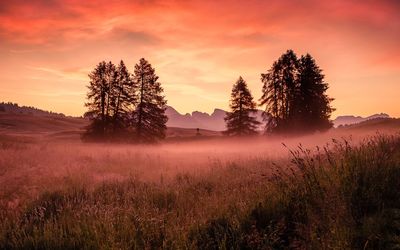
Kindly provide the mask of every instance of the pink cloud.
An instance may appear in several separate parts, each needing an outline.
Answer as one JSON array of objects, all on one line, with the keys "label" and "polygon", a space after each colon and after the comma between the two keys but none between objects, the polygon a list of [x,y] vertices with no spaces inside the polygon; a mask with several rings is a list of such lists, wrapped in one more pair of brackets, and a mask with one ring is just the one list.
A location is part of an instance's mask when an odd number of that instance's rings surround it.
[{"label": "pink cloud", "polygon": [[[342,74],[351,74],[351,79],[360,79],[351,84],[362,86],[362,76],[366,74],[384,75],[390,73],[400,74],[400,47],[398,43],[400,39],[400,4],[394,0],[377,1],[373,0],[360,1],[352,0],[327,1],[273,0],[268,1],[256,0],[241,1],[237,0],[213,1],[188,0],[184,1],[139,0],[135,1],[122,0],[116,1],[41,0],[33,1],[13,0],[0,3],[0,49],[3,55],[0,62],[2,77],[0,84],[6,85],[7,79],[18,82],[20,76],[13,73],[20,65],[29,65],[61,71],[66,68],[91,68],[100,60],[126,60],[131,66],[142,56],[149,57],[166,83],[165,89],[168,93],[168,83],[174,87],[169,91],[175,95],[170,97],[172,104],[182,107],[184,112],[203,107],[212,108],[220,103],[214,102],[204,105],[199,101],[195,108],[176,101],[182,99],[177,89],[180,84],[190,94],[196,89],[215,91],[217,96],[223,96],[238,75],[248,76],[250,85],[256,88],[253,92],[258,95],[259,74],[267,69],[278,56],[288,48],[292,48],[299,54],[311,52],[326,71],[329,79],[342,79]],[[332,85],[338,103],[347,83],[337,82]],[[20,84],[42,84],[38,81],[27,81]],[[83,100],[78,100],[80,113]],[[73,82],[65,82],[67,88]]]}]

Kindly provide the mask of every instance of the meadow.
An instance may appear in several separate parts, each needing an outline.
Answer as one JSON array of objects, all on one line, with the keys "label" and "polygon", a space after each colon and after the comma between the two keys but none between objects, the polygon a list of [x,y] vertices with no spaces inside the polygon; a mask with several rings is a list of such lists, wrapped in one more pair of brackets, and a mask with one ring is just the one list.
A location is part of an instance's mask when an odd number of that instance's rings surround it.
[{"label": "meadow", "polygon": [[26,136],[0,135],[0,249],[288,249],[384,249],[400,247],[400,137],[397,133],[377,134],[373,130],[355,133],[344,130],[292,138],[277,137],[273,138],[258,137],[240,140],[217,138],[202,140],[171,141],[156,145],[139,145],[83,143],[78,140],[42,139]]}]

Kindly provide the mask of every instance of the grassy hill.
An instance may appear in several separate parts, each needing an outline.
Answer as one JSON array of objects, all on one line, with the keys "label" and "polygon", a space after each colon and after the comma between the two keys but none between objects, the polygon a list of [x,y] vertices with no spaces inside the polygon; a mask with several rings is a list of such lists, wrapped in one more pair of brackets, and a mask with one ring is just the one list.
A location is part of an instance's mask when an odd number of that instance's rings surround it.
[{"label": "grassy hill", "polygon": [[34,107],[24,106],[20,106],[15,103],[6,103],[2,102],[0,105],[0,133],[1,135],[25,137],[52,137],[74,139],[78,138],[88,124],[87,119],[76,117],[65,116],[63,113],[56,113],[49,111],[45,111]]},{"label": "grassy hill", "polygon": [[86,126],[88,125],[88,121],[83,118],[68,117],[55,115],[42,115],[38,116],[30,114],[1,113],[0,113],[0,134],[12,136],[39,137],[71,139],[78,139]]},{"label": "grassy hill", "polygon": [[400,130],[400,119],[398,118],[377,118],[375,119],[368,120],[360,123],[351,125],[343,126],[339,126],[338,129],[340,131],[346,131],[350,132],[355,131],[372,131],[391,132],[395,132]]},{"label": "grassy hill", "polygon": [[27,132],[27,133],[31,132],[42,133],[50,132],[71,131],[79,131],[83,129],[88,123],[87,119],[80,118],[57,116],[50,115],[42,116],[37,116],[26,114],[0,114],[0,131],[6,131],[18,133]]},{"label": "grassy hill", "polygon": [[[11,112],[13,113],[4,112],[0,112],[0,134],[5,135],[32,137],[39,137],[65,139],[78,140],[85,129],[85,128],[89,123],[88,119],[76,117],[71,117],[49,114],[36,115],[27,113]],[[192,140],[203,139],[220,136],[220,132],[201,129],[199,137],[196,129],[169,127],[167,130],[167,139],[172,141],[185,140]]]},{"label": "grassy hill", "polygon": [[[72,117],[61,114],[45,111],[32,107],[20,106],[10,103],[0,103],[0,134],[4,135],[40,137],[61,139],[78,140],[89,123],[87,119],[79,117]],[[390,118],[378,118],[351,125],[340,126],[331,130],[340,133],[373,132],[377,131],[386,132],[397,132],[400,128],[400,119]],[[199,129],[200,136],[198,136],[196,129],[188,128],[168,127],[167,132],[167,141],[178,141],[199,140],[213,138],[221,136],[222,132],[203,129]]]}]

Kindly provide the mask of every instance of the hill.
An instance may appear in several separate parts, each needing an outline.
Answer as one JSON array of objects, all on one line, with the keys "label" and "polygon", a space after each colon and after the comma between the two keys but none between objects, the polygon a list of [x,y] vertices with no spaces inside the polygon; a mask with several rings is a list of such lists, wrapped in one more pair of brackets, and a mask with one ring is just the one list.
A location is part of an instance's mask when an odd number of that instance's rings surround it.
[{"label": "hill", "polygon": [[[78,138],[85,128],[89,123],[88,119],[77,117],[66,116],[63,114],[38,109],[33,107],[21,106],[17,104],[0,102],[0,134],[9,134],[50,136],[60,138]],[[172,107],[168,106],[166,113],[169,119],[167,125],[168,128],[167,133],[167,138],[180,139],[185,138],[200,139],[197,135],[197,128],[199,128],[202,138],[209,137],[221,136],[221,131],[225,130],[225,123],[224,119],[226,111],[216,108],[212,114],[196,111],[189,114],[182,115]],[[390,118],[387,114],[382,113],[366,117],[354,116],[338,116],[333,122],[339,130],[391,130],[399,128],[399,119]],[[258,111],[257,116],[258,121],[262,121],[262,111]]]},{"label": "hill", "polygon": [[[5,135],[21,136],[54,138],[65,139],[78,139],[85,129],[85,127],[89,124],[89,120],[81,117],[72,117],[57,113],[42,110],[32,107],[22,106],[12,103],[0,103],[0,134]],[[196,123],[191,123],[194,125],[190,128],[183,128],[171,126],[175,124],[179,124],[172,119],[172,123],[168,124],[167,136],[170,140],[189,139],[201,139],[220,136],[220,132],[204,129],[206,126],[196,126]],[[196,118],[202,116],[203,118],[208,116],[207,114],[198,112],[194,112]],[[213,120],[217,115],[215,116],[210,116],[208,120]],[[197,131],[198,127],[202,128],[198,131]],[[217,124],[211,122],[212,125]]]},{"label": "hill", "polygon": [[0,113],[0,134],[40,137],[52,137],[74,139],[78,139],[86,126],[88,125],[88,121],[86,119],[73,117],[69,117],[57,115],[40,115],[26,114],[4,113]]},{"label": "hill", "polygon": [[376,118],[374,119],[370,119],[363,121],[359,123],[349,125],[341,126],[337,129],[343,131],[348,130],[349,132],[352,131],[371,131],[392,132],[396,132],[400,130],[400,119],[398,118]]},{"label": "hill", "polygon": [[54,113],[56,112],[42,110],[34,107],[28,106],[20,106],[16,103],[8,102],[1,102],[0,105],[0,114],[4,113],[13,114],[25,114],[39,116],[44,116],[49,115],[56,116],[65,117],[65,115],[61,113]]}]

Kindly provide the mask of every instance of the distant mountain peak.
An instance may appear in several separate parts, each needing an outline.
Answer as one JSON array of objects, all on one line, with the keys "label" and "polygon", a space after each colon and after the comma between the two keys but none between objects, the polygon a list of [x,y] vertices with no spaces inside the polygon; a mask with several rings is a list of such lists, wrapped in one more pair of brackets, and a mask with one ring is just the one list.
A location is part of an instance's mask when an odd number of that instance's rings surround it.
[{"label": "distant mountain peak", "polygon": [[[197,111],[193,111],[191,114],[187,113],[184,115],[179,113],[172,107],[168,106],[166,112],[169,119],[167,123],[168,127],[193,128],[197,128],[218,131],[222,131],[226,130],[226,128],[224,119],[226,115],[226,111],[222,109],[217,108],[210,114],[206,112]],[[261,115],[262,111],[257,112],[257,119],[261,121],[262,120]]]},{"label": "distant mountain peak", "polygon": [[[193,111],[192,113],[181,114],[172,107],[168,106],[167,111],[167,115],[169,118],[167,125],[169,127],[192,128],[197,128],[218,131],[222,131],[226,130],[224,118],[226,114],[225,110],[217,108],[210,114],[206,112],[197,111]],[[379,113],[364,117],[352,115],[347,115],[339,116],[333,120],[334,127],[337,127],[341,125],[349,125],[359,123],[368,120],[379,118],[390,118],[389,114],[383,113]],[[256,114],[257,120],[261,121],[263,127],[262,111],[260,109]]]},{"label": "distant mountain peak", "polygon": [[[224,131],[226,128],[224,118],[226,114],[226,110],[215,108],[211,114],[199,111],[194,111],[191,113],[181,114],[174,108],[168,105],[165,112],[169,119],[167,123],[167,127],[192,128],[197,128],[216,131]],[[37,116],[45,116],[49,115],[56,116],[64,116],[63,114],[55,113],[50,111],[46,111],[32,107],[24,106],[19,106],[18,104],[9,102],[8,103],[0,102],[0,114],[4,113],[7,114],[27,114]],[[369,120],[380,118],[391,118],[387,113],[378,113],[365,117],[350,115],[342,115],[333,120],[334,127],[337,127],[341,125],[350,125],[360,123]],[[262,117],[263,112],[259,110],[256,115],[258,121],[264,124]]]},{"label": "distant mountain peak", "polygon": [[360,123],[368,120],[380,118],[390,118],[390,116],[388,114],[384,113],[380,113],[376,114],[365,117],[351,115],[347,115],[339,116],[334,120],[333,119],[334,127],[337,127],[343,125],[350,125]]}]

